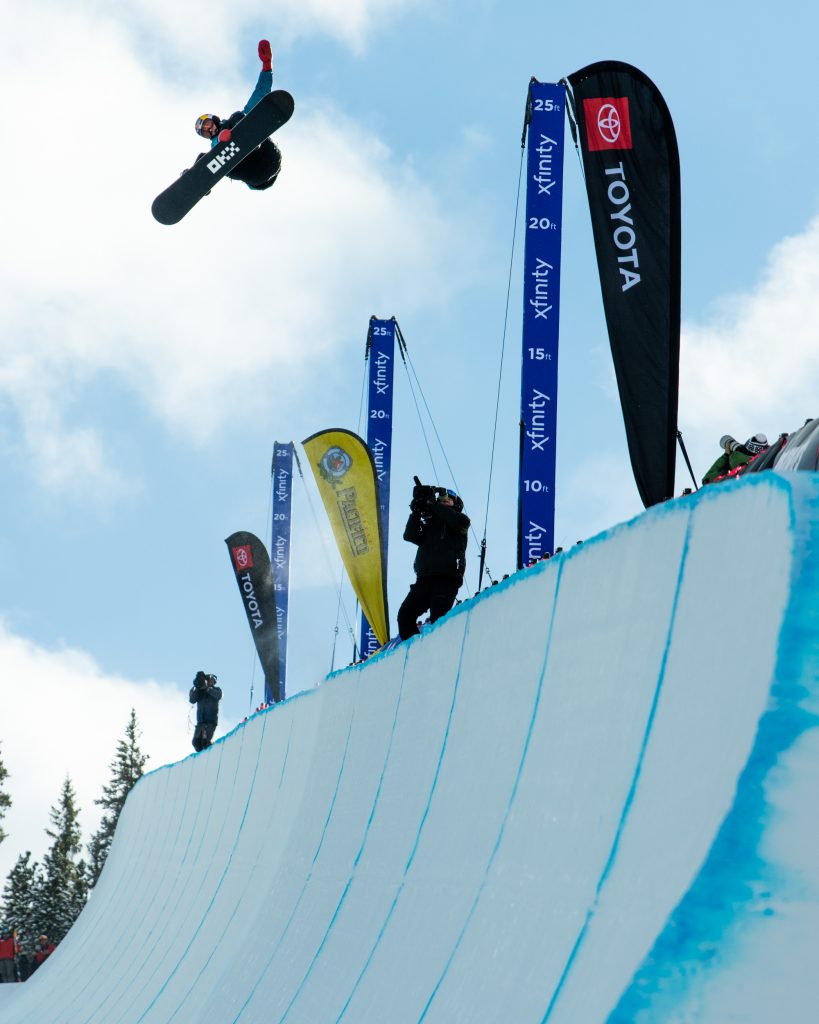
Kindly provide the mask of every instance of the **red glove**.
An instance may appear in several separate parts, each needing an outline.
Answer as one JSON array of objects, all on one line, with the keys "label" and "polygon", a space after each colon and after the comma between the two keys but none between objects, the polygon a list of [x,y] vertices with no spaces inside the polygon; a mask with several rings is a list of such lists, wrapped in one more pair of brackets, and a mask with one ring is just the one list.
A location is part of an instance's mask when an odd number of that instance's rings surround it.
[{"label": "red glove", "polygon": [[226,128],[221,131],[218,136],[218,142],[227,142],[231,140],[232,135],[231,130]]},{"label": "red glove", "polygon": [[262,71],[272,71],[272,52],[270,42],[265,39],[261,39],[258,45],[258,51],[259,57],[262,62]]}]

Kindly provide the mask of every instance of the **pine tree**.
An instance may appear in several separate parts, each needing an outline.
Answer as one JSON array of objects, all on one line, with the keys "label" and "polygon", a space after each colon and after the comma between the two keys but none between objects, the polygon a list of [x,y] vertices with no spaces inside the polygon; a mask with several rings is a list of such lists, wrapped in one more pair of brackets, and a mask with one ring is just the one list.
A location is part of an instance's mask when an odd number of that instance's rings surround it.
[{"label": "pine tree", "polygon": [[111,773],[109,785],[103,786],[103,796],[94,803],[105,808],[98,830],[91,839],[88,845],[90,860],[88,881],[90,886],[96,885],[109,851],[121,811],[130,790],[143,774],[148,755],[142,753],[138,741],[141,735],[135,711],[132,707],[124,738],[118,742],[114,758],[109,766]]},{"label": "pine tree", "polygon": [[6,838],[6,834],[2,827],[2,821],[6,812],[11,807],[11,799],[3,787],[3,783],[8,776],[8,773],[5,767],[1,755],[0,758],[0,843]]},{"label": "pine tree", "polygon": [[67,933],[85,904],[88,892],[87,867],[83,860],[77,860],[82,848],[79,815],[73,786],[68,775],[62,788],[58,805],[50,810],[51,829],[46,829],[46,833],[53,841],[42,862],[42,883],[37,889],[35,900],[35,915],[41,932],[47,934],[54,943],[59,942]]},{"label": "pine tree", "polygon": [[20,856],[7,877],[2,894],[2,907],[0,907],[0,921],[7,928],[16,928],[21,945],[25,951],[31,952],[40,933],[36,912],[38,894],[41,878],[38,864],[31,861],[31,853],[27,852]]}]

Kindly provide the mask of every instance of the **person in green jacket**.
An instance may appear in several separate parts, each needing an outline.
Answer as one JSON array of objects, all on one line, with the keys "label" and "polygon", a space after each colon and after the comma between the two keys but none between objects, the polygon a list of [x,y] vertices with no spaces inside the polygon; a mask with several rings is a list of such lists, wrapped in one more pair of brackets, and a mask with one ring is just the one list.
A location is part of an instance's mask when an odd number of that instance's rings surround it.
[{"label": "person in green jacket", "polygon": [[768,446],[766,435],[762,433],[756,433],[743,444],[739,443],[730,435],[723,435],[720,440],[720,446],[723,450],[722,453],[712,465],[702,479],[703,485],[707,484],[744,464]]}]

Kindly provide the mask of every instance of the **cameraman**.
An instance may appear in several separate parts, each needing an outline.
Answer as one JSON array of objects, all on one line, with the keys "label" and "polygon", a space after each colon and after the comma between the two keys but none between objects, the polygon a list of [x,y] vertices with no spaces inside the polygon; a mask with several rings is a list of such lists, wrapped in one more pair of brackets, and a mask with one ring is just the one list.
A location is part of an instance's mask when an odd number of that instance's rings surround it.
[{"label": "cameraman", "polygon": [[416,478],[410,515],[404,533],[404,540],[419,546],[413,567],[417,577],[398,612],[397,619],[400,638],[404,640],[419,633],[417,620],[425,611],[430,610],[430,621],[434,622],[451,609],[463,580],[466,561],[465,557],[470,520],[463,512],[463,502],[455,492],[444,488],[422,485]]},{"label": "cameraman", "polygon": [[194,679],[193,685],[190,691],[190,704],[197,704],[197,722],[192,741],[192,745],[197,752],[209,747],[218,721],[218,705],[222,695],[222,689],[216,685],[217,677],[198,670]]}]

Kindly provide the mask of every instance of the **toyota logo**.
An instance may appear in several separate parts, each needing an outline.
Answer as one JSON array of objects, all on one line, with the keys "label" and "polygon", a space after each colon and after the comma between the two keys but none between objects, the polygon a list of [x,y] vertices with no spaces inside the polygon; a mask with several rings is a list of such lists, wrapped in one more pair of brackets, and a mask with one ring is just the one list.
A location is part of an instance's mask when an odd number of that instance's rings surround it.
[{"label": "toyota logo", "polygon": [[597,119],[597,124],[600,135],[604,141],[610,144],[616,143],[619,138],[621,130],[621,123],[619,111],[613,104],[604,104],[599,109]]}]

